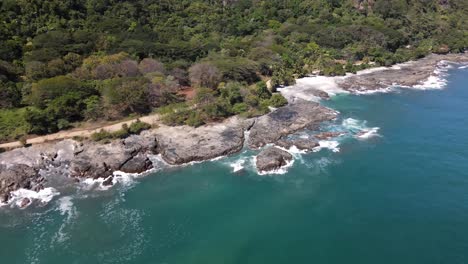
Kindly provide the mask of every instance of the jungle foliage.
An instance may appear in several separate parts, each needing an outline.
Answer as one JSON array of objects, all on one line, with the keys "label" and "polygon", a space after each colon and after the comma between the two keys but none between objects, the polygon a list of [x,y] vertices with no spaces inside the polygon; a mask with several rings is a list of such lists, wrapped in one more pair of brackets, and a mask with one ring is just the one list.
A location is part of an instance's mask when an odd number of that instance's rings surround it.
[{"label": "jungle foliage", "polygon": [[[463,52],[468,45],[468,1],[464,0],[185,0],[27,0],[2,0],[0,4],[0,113],[0,141],[12,140],[28,133],[38,134],[51,133],[85,120],[117,119],[132,115],[141,115],[159,109],[167,123],[196,126],[237,114],[252,116],[267,112],[269,106],[277,107],[286,103],[279,94],[273,94],[261,80],[270,79],[273,86],[293,84],[296,78],[317,72],[326,75],[341,75],[374,65],[388,65],[422,57],[429,53]],[[185,99],[183,91],[195,89],[195,96]]]}]

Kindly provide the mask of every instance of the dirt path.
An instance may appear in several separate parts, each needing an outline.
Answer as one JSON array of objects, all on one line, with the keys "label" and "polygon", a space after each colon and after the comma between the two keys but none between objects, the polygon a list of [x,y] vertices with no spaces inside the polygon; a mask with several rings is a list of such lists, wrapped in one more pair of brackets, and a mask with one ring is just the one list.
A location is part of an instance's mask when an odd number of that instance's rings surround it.
[{"label": "dirt path", "polygon": [[[109,132],[114,132],[122,128],[122,125],[125,124],[129,125],[134,122],[138,119],[142,121],[153,125],[158,123],[159,119],[159,115],[157,114],[150,115],[125,121],[101,127],[90,129],[75,130],[71,131],[69,130],[59,132],[52,134],[41,136],[35,137],[27,140],[27,144],[38,144],[50,141],[66,139],[76,137],[90,137],[94,133],[99,131],[103,129]],[[23,145],[18,141],[0,144],[0,148],[8,149],[20,147]]]}]

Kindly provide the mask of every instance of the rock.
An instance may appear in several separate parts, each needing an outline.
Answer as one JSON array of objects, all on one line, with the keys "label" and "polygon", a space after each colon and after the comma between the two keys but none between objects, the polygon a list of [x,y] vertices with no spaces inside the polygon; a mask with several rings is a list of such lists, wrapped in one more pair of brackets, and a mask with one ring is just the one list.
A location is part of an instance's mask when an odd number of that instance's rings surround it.
[{"label": "rock", "polygon": [[318,103],[301,100],[297,100],[293,103],[279,109],[269,114],[258,118],[251,129],[248,144],[250,148],[258,148],[270,143],[275,143],[283,136],[288,135],[305,128],[317,127],[321,122],[334,119],[336,116],[336,112],[320,105]]},{"label": "rock", "polygon": [[128,170],[124,172],[140,173],[145,171],[150,167],[148,159],[143,157],[144,144],[136,141],[127,141],[127,144],[121,141],[117,141],[104,145],[96,143],[91,143],[84,146],[84,150],[75,157],[70,166],[70,172],[72,177],[108,178],[114,171],[120,170],[123,168]]},{"label": "rock", "polygon": [[113,176],[109,176],[107,179],[102,182],[102,185],[105,186],[112,186],[113,184]]},{"label": "rock", "polygon": [[256,159],[256,166],[259,171],[264,172],[272,171],[280,168],[286,165],[293,158],[291,154],[287,152],[276,147],[270,147],[260,152]]},{"label": "rock", "polygon": [[38,177],[38,172],[33,168],[23,164],[16,164],[8,167],[5,165],[0,165],[0,197],[2,197],[2,202],[6,202],[10,196],[11,192],[21,188],[30,189],[36,187],[36,180]]},{"label": "rock", "polygon": [[73,140],[64,140],[58,142],[35,145],[27,148],[20,148],[5,152],[0,154],[0,164],[8,165],[21,164],[37,169],[44,168],[48,164],[62,164],[70,162],[70,160],[74,158],[75,154],[74,153],[79,146],[80,143]]},{"label": "rock", "polygon": [[[434,72],[438,65],[442,61],[449,61],[459,63],[464,63],[468,62],[468,53],[460,53],[458,54],[448,54],[444,55],[432,54],[418,60],[400,64],[396,67],[389,67],[383,69],[346,77],[347,78],[337,79],[339,87],[351,92],[358,93],[386,88],[397,85],[404,87],[412,87],[420,84],[428,79]],[[445,53],[444,44],[438,52]]]},{"label": "rock", "polygon": [[7,203],[10,197],[10,195],[5,193],[1,195],[0,196],[0,203]]},{"label": "rock", "polygon": [[325,140],[343,135],[343,133],[341,132],[324,132],[314,135],[315,138],[321,140]]},{"label": "rock", "polygon": [[233,117],[221,123],[207,125],[196,128],[185,126],[173,127],[161,126],[156,132],[158,144],[158,150],[164,160],[170,164],[181,164],[196,161],[201,161],[235,153],[242,149],[244,141],[244,129],[252,124],[252,120],[244,120],[237,117]]},{"label": "rock", "polygon": [[139,154],[128,161],[120,167],[120,171],[122,171],[128,173],[140,173],[148,170],[152,168],[153,168],[152,162],[150,160],[147,156],[143,154]]},{"label": "rock", "polygon": [[319,146],[319,143],[313,140],[307,139],[294,139],[292,140],[282,139],[275,143],[277,145],[286,149],[288,149],[294,146],[299,150],[312,151],[315,147]]},{"label": "rock", "polygon": [[24,208],[28,206],[31,202],[32,201],[28,198],[23,198],[20,203],[19,208]]}]

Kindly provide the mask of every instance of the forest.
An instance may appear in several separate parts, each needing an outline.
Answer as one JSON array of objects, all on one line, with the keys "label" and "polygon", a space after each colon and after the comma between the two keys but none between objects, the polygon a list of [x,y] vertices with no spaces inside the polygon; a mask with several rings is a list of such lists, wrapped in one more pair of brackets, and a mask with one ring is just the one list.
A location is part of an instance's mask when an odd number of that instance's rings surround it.
[{"label": "forest", "polygon": [[271,107],[280,107],[288,102],[276,91],[274,87],[293,84],[295,79],[312,74],[340,75],[373,66],[386,66],[422,57],[430,53],[464,52],[468,45],[468,0],[182,0],[1,0],[0,6],[0,142],[6,142],[30,135],[39,135],[79,126],[85,122],[109,121],[156,112],[161,114],[166,124],[198,126],[234,115],[255,116],[267,113]]}]

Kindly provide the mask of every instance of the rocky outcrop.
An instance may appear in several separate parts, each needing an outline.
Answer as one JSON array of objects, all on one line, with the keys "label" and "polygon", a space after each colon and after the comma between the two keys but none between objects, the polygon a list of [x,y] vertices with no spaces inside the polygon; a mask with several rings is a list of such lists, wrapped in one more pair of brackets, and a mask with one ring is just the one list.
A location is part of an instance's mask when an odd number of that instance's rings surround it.
[{"label": "rocky outcrop", "polygon": [[8,167],[5,165],[0,165],[0,202],[3,203],[7,201],[10,197],[11,192],[21,188],[37,190],[37,191],[43,188],[43,184],[44,178],[40,177],[35,169],[29,166],[22,164],[16,164]]},{"label": "rocky outcrop", "polygon": [[276,147],[269,147],[259,153],[256,159],[256,166],[259,172],[267,172],[276,170],[288,164],[293,158],[291,154],[283,150]]},{"label": "rocky outcrop", "polygon": [[75,177],[100,178],[107,178],[115,171],[119,170],[128,173],[140,173],[148,170],[152,168],[152,164],[147,155],[149,153],[155,153],[157,145],[155,137],[147,131],[139,135],[134,135],[123,140],[115,141],[105,145],[96,143],[90,144],[85,144],[80,152],[76,154],[70,165],[70,176]]},{"label": "rocky outcrop", "polygon": [[31,189],[37,191],[43,188],[45,183],[45,178],[39,175],[39,171],[53,167],[64,167],[69,176],[74,177],[106,178],[111,175],[114,171],[119,170],[130,173],[141,173],[151,168],[152,164],[148,157],[147,153],[154,153],[157,145],[154,136],[147,132],[140,135],[132,136],[124,140],[115,141],[109,144],[103,144],[90,141],[83,142],[79,142],[72,140],[66,140],[58,142],[36,145],[30,147],[17,149],[0,154],[0,201],[5,201],[9,198],[11,192],[20,188]]},{"label": "rocky outcrop", "polygon": [[186,163],[194,161],[201,161],[235,153],[242,149],[244,142],[244,131],[252,124],[253,120],[245,120],[240,118],[234,117],[222,123],[208,125],[196,128],[186,126],[174,127],[161,127],[155,132],[158,143],[158,150],[164,160],[168,163],[173,165]]},{"label": "rocky outcrop", "polygon": [[381,89],[387,88],[391,86],[397,85],[405,87],[412,87],[420,84],[428,79],[432,75],[434,75],[434,71],[442,61],[448,61],[458,63],[468,63],[468,53],[461,53],[459,54],[450,54],[442,55],[432,54],[422,59],[401,64],[383,69],[355,75],[352,75],[338,80],[339,87],[348,91],[357,93]]},{"label": "rocky outcrop", "polygon": [[336,112],[332,110],[322,106],[318,103],[300,100],[296,100],[294,103],[278,109],[270,114],[258,118],[251,129],[248,144],[252,148],[258,148],[270,143],[275,143],[282,137],[293,133],[304,128],[315,129],[321,122],[334,119],[336,116]]},{"label": "rocky outcrop", "polygon": [[298,149],[301,150],[308,151],[312,151],[314,148],[319,146],[319,143],[316,141],[308,139],[294,139],[290,140],[286,139],[282,139],[278,141],[277,140],[276,145],[286,149],[288,149],[294,146]]}]

